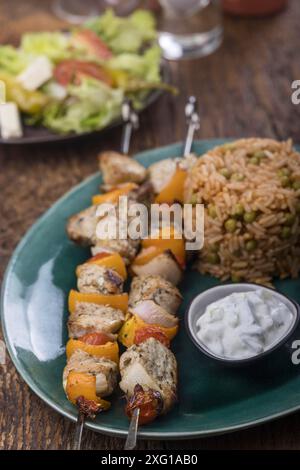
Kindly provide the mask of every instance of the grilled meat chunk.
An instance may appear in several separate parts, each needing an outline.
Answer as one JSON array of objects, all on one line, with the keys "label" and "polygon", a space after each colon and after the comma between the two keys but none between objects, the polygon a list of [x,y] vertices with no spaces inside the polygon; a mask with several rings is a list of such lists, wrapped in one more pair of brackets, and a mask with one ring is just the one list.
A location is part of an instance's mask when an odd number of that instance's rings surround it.
[{"label": "grilled meat chunk", "polygon": [[96,245],[92,248],[92,252],[93,256],[104,251],[109,252],[115,252],[120,254],[124,261],[127,265],[134,259],[137,253],[139,247],[140,241],[138,240],[133,240],[129,239],[98,239]]},{"label": "grilled meat chunk", "polygon": [[107,184],[115,185],[126,182],[141,183],[145,180],[147,173],[146,169],[139,163],[135,160],[125,155],[112,151],[107,151],[102,153],[98,156],[99,162],[100,170],[103,176],[104,183]]},{"label": "grilled meat chunk", "polygon": [[85,293],[99,293],[107,295],[114,294],[118,294],[123,292],[123,279],[114,269],[110,269],[93,263],[85,263],[77,267],[77,273],[78,278],[77,281],[78,291]]},{"label": "grilled meat chunk", "polygon": [[153,338],[150,338],[139,345],[132,345],[120,358],[120,368],[121,378],[120,387],[126,393],[129,398],[134,395],[136,385],[140,385],[145,391],[150,390],[154,390],[160,392],[163,400],[163,404],[162,413],[168,412],[176,400],[177,376],[177,364],[174,354],[159,341]]},{"label": "grilled meat chunk", "polygon": [[164,189],[171,179],[174,174],[176,170],[176,161],[170,158],[154,163],[148,168],[149,178],[155,193],[156,194],[160,193]]},{"label": "grilled meat chunk", "polygon": [[113,308],[109,306],[95,304],[87,302],[77,302],[74,313],[70,314],[68,322],[69,337],[76,339],[86,334],[91,333],[103,332],[104,333],[116,333],[122,325],[125,319],[124,314],[121,310]]},{"label": "grilled meat chunk", "polygon": [[154,275],[150,275],[148,276],[138,276],[134,278],[131,284],[131,288],[129,298],[129,307],[133,307],[139,302],[145,300],[153,300],[156,304],[160,306],[170,313],[176,313],[182,300],[182,297],[178,289],[172,284],[160,276]]},{"label": "grilled meat chunk", "polygon": [[97,206],[91,206],[86,209],[72,216],[68,221],[66,229],[69,238],[76,243],[85,246],[89,246],[93,245],[96,241],[96,231],[97,219],[96,214]]},{"label": "grilled meat chunk", "polygon": [[113,391],[117,384],[118,368],[114,362],[108,359],[89,355],[89,354],[81,350],[76,350],[69,359],[63,373],[63,385],[65,390],[66,387],[68,375],[70,371],[75,371],[79,373],[85,373],[93,375],[96,377],[96,396],[103,397],[110,395]]}]

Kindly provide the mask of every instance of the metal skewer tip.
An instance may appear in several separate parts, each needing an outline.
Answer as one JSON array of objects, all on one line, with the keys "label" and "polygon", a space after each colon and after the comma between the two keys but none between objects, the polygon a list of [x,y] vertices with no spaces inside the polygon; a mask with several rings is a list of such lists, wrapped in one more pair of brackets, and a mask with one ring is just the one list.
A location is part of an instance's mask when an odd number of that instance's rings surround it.
[{"label": "metal skewer tip", "polygon": [[124,450],[134,450],[136,446],[137,441],[138,421],[139,423],[140,408],[135,408],[132,415],[129,428],[128,434],[124,448]]},{"label": "metal skewer tip", "polygon": [[76,425],[75,433],[74,437],[73,450],[79,450],[81,449],[81,445],[83,429],[85,421],[85,417],[84,413],[80,412],[79,411]]},{"label": "metal skewer tip", "polygon": [[185,114],[187,122],[188,128],[184,148],[184,157],[190,156],[191,151],[195,132],[200,129],[200,117],[198,113],[197,100],[194,96],[190,96],[186,104],[185,109]]},{"label": "metal skewer tip", "polygon": [[125,100],[122,105],[122,117],[124,124],[121,142],[121,152],[127,155],[129,151],[131,137],[133,129],[137,129],[139,126],[139,119],[138,115],[134,110],[132,104],[130,100]]}]

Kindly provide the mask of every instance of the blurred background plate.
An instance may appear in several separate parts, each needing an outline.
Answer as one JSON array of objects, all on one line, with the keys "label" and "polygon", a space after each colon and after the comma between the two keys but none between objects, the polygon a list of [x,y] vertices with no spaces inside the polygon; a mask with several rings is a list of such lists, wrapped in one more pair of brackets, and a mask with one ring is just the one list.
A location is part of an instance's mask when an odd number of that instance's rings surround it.
[{"label": "blurred background plate", "polygon": [[[74,421],[76,417],[76,410],[66,398],[62,386],[62,372],[66,362],[64,347],[67,340],[67,299],[69,290],[76,285],[75,267],[89,257],[89,250],[76,246],[68,240],[65,231],[65,224],[70,215],[89,206],[92,195],[98,192],[101,176],[97,173],[86,180],[58,201],[27,233],[15,251],[7,269],[2,292],[2,324],[8,350],[15,365],[24,380],[41,399],[58,412]],[[180,312],[181,322],[180,332],[172,344],[179,366],[179,400],[172,412],[140,430],[139,437],[155,439],[184,439],[218,434],[249,427],[282,416],[300,409],[300,379],[299,370],[291,361],[291,350],[289,345],[257,364],[243,368],[227,368],[206,357],[192,344],[185,331],[183,317],[189,303],[195,295],[210,287],[218,284],[219,280],[188,270],[179,287],[184,299]],[[112,398],[112,410],[97,416],[96,420],[87,422],[87,428],[111,435],[125,437],[128,429],[128,421],[124,414],[124,401],[119,390]],[[164,158],[182,155],[182,144],[176,144],[138,154],[137,159],[146,166]],[[300,302],[299,280],[287,280],[274,282],[277,288],[296,301]],[[225,140],[196,141],[194,151],[200,154]],[[299,338],[299,328],[296,333]]]},{"label": "blurred background plate", "polygon": [[[0,135],[0,145],[17,145],[40,144],[70,142],[102,134],[118,126],[122,125],[121,115],[120,118],[114,120],[107,126],[102,129],[78,134],[73,133],[67,134],[61,134],[55,133],[45,127],[39,126],[30,126],[23,123],[23,136],[20,138],[2,139]],[[151,91],[144,103],[142,108],[137,112],[139,113],[143,112],[149,107],[164,93],[163,89]],[[167,62],[163,62],[161,68],[161,76],[163,82],[169,84],[170,82],[170,70]]]}]

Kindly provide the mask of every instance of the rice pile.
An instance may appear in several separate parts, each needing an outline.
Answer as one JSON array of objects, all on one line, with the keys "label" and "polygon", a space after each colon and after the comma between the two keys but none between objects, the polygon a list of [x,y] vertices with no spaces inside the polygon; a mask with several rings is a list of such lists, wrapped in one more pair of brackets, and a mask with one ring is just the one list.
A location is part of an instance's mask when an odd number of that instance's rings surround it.
[{"label": "rice pile", "polygon": [[299,227],[300,209],[300,154],[293,149],[291,141],[279,142],[269,139],[250,138],[240,140],[214,148],[200,158],[190,172],[186,187],[185,201],[191,203],[203,203],[205,207],[205,240],[203,249],[199,252],[197,266],[201,273],[208,273],[223,280],[248,281],[269,285],[274,277],[297,277],[300,269],[300,231]]}]

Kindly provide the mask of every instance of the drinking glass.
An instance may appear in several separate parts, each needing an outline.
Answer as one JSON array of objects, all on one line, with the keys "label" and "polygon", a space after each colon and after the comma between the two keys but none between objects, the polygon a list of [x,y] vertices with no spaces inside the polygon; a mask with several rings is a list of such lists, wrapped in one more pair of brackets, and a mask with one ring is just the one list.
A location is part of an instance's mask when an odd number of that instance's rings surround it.
[{"label": "drinking glass", "polygon": [[223,33],[221,7],[219,0],[159,0],[162,7],[162,14],[160,20],[160,26],[159,43],[166,59],[173,60],[201,57],[209,54],[216,50],[222,42]]},{"label": "drinking glass", "polygon": [[125,15],[132,11],[137,6],[139,2],[138,0],[55,0],[53,4],[53,12],[60,18],[74,24],[79,24],[91,17],[98,15],[104,11],[105,9],[110,7],[114,9],[118,15]]}]

